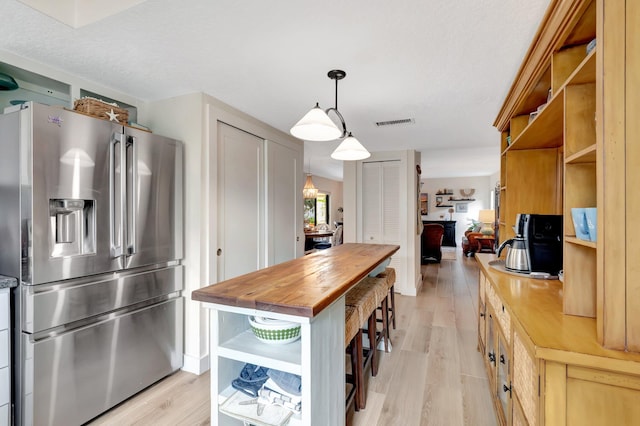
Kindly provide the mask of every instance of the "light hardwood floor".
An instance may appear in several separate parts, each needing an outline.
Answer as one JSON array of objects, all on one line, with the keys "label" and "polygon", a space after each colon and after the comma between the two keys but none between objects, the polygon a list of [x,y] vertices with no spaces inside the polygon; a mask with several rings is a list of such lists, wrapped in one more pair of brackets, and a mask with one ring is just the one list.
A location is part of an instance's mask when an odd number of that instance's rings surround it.
[{"label": "light hardwood floor", "polygon": [[[389,353],[382,353],[378,377],[368,379],[367,408],[354,415],[354,426],[425,425],[497,425],[490,396],[487,378],[477,346],[477,325],[478,269],[474,259],[463,257],[458,247],[455,260],[443,259],[441,264],[422,265],[423,286],[417,297],[396,295],[397,313],[397,329],[392,331],[393,350]],[[199,376],[183,372],[178,372],[96,419],[90,425],[209,425],[209,373]]]}]

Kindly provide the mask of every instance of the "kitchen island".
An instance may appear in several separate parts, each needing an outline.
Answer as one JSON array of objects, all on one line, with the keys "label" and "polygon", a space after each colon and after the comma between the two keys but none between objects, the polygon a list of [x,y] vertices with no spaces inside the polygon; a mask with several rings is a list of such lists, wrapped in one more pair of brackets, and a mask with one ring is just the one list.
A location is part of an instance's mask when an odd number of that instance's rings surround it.
[{"label": "kitchen island", "polygon": [[[212,425],[241,425],[242,421],[234,419],[220,411],[219,406],[236,391],[229,385],[238,375],[246,362],[299,375],[302,380],[302,413],[289,419],[291,425],[342,425],[345,421],[344,315],[345,311],[344,294],[400,248],[396,245],[358,244],[351,243],[341,245],[238,277],[194,291],[191,296],[210,310],[211,416]],[[252,315],[292,321],[301,325],[301,339],[284,345],[271,345],[260,342],[251,332],[247,318]]]}]

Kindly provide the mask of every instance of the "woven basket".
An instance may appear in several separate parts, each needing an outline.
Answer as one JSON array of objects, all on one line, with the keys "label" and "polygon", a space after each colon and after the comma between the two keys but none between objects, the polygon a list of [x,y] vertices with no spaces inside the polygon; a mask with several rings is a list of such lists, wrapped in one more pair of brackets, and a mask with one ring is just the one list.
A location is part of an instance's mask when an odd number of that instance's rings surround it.
[{"label": "woven basket", "polygon": [[128,112],[127,110],[99,100],[91,98],[82,98],[74,102],[74,110],[97,118],[109,120],[110,118],[107,113],[112,112],[117,115],[116,120],[122,124],[127,124],[128,120]]}]

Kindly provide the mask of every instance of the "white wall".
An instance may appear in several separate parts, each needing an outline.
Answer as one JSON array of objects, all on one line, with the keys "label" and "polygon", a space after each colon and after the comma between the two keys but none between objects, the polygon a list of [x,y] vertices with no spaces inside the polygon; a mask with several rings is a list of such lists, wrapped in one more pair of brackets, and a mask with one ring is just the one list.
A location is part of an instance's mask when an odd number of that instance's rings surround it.
[{"label": "white wall", "polygon": [[[449,220],[450,215],[447,208],[435,208],[436,202],[435,198],[437,190],[446,188],[453,189],[454,194],[453,197],[462,197],[459,189],[465,189],[472,188],[476,190],[472,197],[476,200],[468,203],[468,213],[453,213],[452,220],[456,220],[456,242],[459,248],[463,236],[470,223],[468,219],[472,218],[477,220],[479,210],[484,209],[488,209],[490,205],[490,192],[495,182],[490,176],[483,176],[479,177],[470,177],[421,179],[422,186],[421,193],[428,193],[429,199],[429,214],[421,216],[423,220]],[[449,196],[444,194],[443,198],[445,203]],[[455,209],[456,202],[452,202],[453,208]]]}]

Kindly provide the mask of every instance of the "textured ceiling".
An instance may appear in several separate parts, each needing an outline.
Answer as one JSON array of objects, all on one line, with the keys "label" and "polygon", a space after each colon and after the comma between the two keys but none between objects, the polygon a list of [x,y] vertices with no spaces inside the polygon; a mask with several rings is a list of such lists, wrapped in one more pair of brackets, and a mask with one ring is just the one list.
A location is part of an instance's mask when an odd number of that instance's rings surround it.
[{"label": "textured ceiling", "polygon": [[[414,149],[422,152],[423,177],[490,175],[499,169],[499,133],[491,126],[550,0],[408,0],[402,1],[356,0],[347,1],[261,0],[150,0],[91,24],[74,29],[15,0],[0,0],[0,49],[31,59],[119,90],[144,100],[155,100],[197,91],[205,92],[285,132],[317,102],[325,108],[333,106],[334,86],[325,74],[336,67],[345,70],[348,76],[339,83],[339,108],[349,129],[371,151]],[[327,157],[339,143],[335,142],[306,142],[305,169],[329,178],[341,178],[342,164]],[[415,124],[377,128],[374,122],[414,117]]]}]

